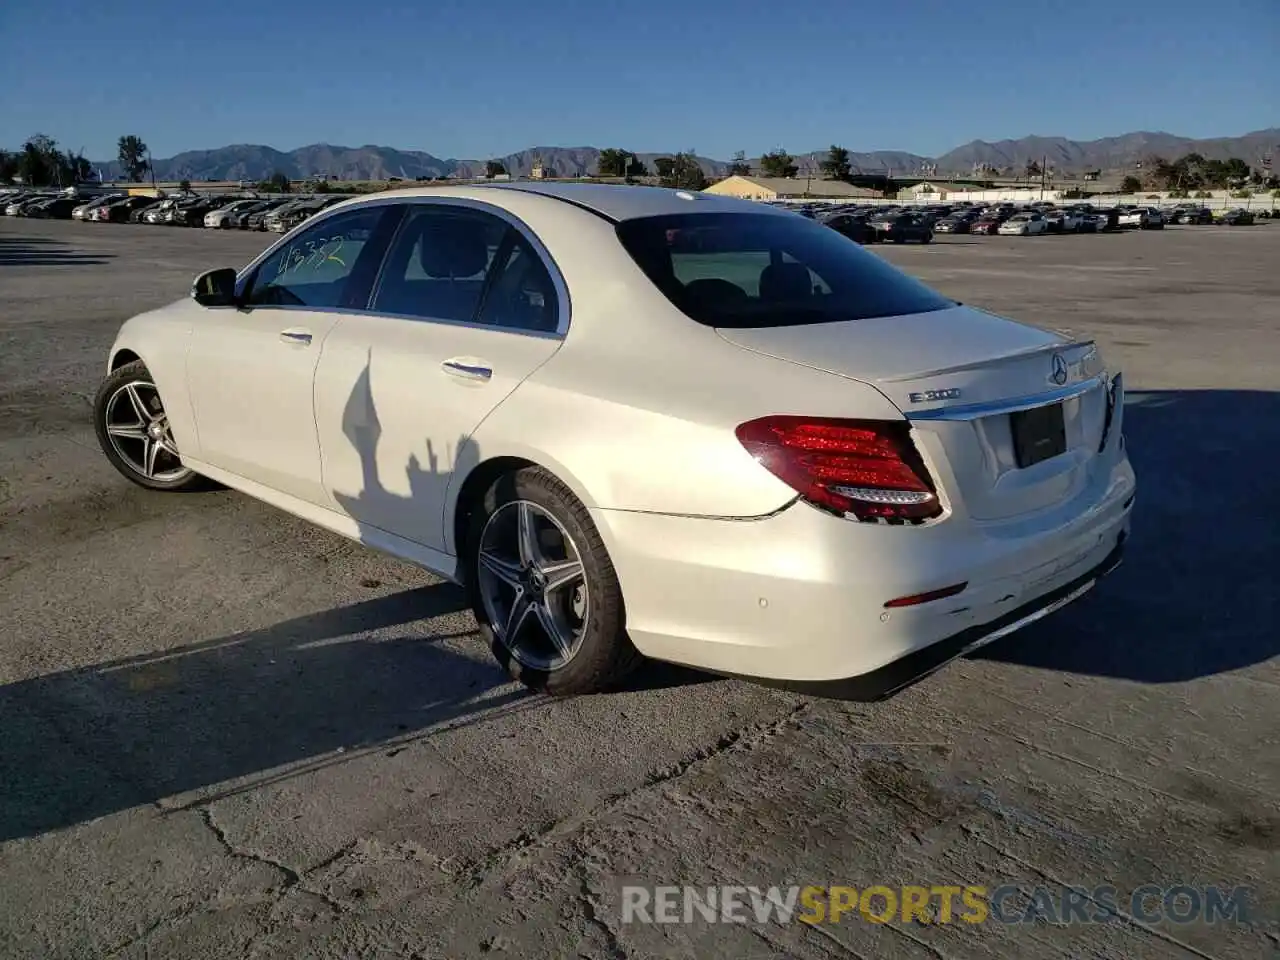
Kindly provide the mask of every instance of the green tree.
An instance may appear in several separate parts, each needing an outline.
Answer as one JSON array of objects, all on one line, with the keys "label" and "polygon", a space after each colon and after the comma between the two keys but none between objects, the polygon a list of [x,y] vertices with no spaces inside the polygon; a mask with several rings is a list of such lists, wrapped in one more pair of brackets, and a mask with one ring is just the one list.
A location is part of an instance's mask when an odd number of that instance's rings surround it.
[{"label": "green tree", "polygon": [[745,151],[739,150],[734,155],[728,169],[729,175],[749,176],[751,172],[750,166],[746,161]]},{"label": "green tree", "polygon": [[1042,170],[1040,164],[1036,161],[1032,160],[1025,165],[1024,174],[1028,179],[1042,176]]},{"label": "green tree", "polygon": [[760,160],[760,167],[763,174],[768,177],[795,177],[799,169],[792,156],[783,149],[779,148],[762,156]]},{"label": "green tree", "polygon": [[118,160],[127,179],[133,182],[141,182],[149,167],[147,146],[137,135],[126,135],[120,137],[118,141]]},{"label": "green tree", "polygon": [[485,165],[485,178],[492,179],[498,176],[506,175],[508,171],[504,164],[500,161],[496,160],[488,160]]},{"label": "green tree", "polygon": [[693,151],[679,152],[671,158],[662,158],[654,163],[658,169],[662,185],[666,187],[689,190],[701,190],[706,187],[707,181]]},{"label": "green tree", "polygon": [[1250,176],[1251,170],[1247,162],[1237,157],[1233,157],[1226,161],[1224,170],[1226,182],[1230,185],[1235,185],[1246,182]]},{"label": "green tree", "polygon": [[626,170],[625,174],[628,179],[648,176],[649,172],[648,167],[636,155],[632,154],[629,161],[626,166]]},{"label": "green tree", "polygon": [[1142,183],[1136,176],[1128,175],[1121,181],[1120,188],[1121,193],[1132,194],[1139,192],[1142,188]]},{"label": "green tree", "polygon": [[191,180],[183,178],[179,183],[179,188],[182,193],[191,193]]},{"label": "green tree", "polygon": [[65,157],[57,147],[56,141],[44,134],[34,134],[24,143],[17,157],[17,175],[21,176],[24,183],[33,186],[49,186],[62,183],[65,171]]},{"label": "green tree", "polygon": [[13,179],[19,172],[18,155],[0,149],[0,183],[11,183]]},{"label": "green tree", "polygon": [[327,194],[331,192],[331,188],[326,180],[320,180],[314,184],[313,192],[320,194]]},{"label": "green tree", "polygon": [[65,179],[70,183],[74,184],[81,183],[95,179],[95,174],[91,164],[81,151],[73,155],[68,152],[65,157],[67,175]]},{"label": "green tree", "polygon": [[291,182],[287,175],[279,171],[275,171],[269,178],[260,182],[256,185],[256,189],[261,192],[278,193],[289,193],[291,189]]},{"label": "green tree", "polygon": [[824,177],[833,180],[848,181],[852,174],[852,166],[849,152],[846,148],[832,144],[826,157],[819,165]]},{"label": "green tree", "polygon": [[630,157],[630,152],[619,148],[607,148],[600,151],[598,161],[596,175],[600,177],[623,177]]}]

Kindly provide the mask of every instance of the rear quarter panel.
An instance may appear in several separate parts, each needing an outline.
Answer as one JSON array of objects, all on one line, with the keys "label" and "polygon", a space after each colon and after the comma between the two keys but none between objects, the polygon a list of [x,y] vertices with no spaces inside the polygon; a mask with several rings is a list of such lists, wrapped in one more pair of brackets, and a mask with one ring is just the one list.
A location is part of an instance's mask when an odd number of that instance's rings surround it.
[{"label": "rear quarter panel", "polygon": [[521,456],[554,471],[588,507],[708,517],[754,517],[774,512],[793,500],[797,493],[755,462],[735,436],[737,425],[771,413],[902,420],[902,413],[876,388],[845,377],[811,369],[739,348],[682,314],[651,284],[618,242],[611,223],[570,207],[567,215],[542,222],[532,209],[519,214],[536,229],[561,268],[572,299],[571,325],[563,347],[491,414],[475,432],[483,457]]}]

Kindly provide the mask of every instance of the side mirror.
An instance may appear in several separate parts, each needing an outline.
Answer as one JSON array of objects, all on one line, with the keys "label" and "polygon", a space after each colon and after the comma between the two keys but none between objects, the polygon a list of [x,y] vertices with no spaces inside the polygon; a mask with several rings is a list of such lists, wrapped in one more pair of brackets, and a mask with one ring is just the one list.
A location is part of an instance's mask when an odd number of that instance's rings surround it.
[{"label": "side mirror", "polygon": [[222,307],[233,306],[237,304],[235,291],[237,275],[235,270],[230,268],[222,268],[201,274],[194,282],[191,295],[196,302],[205,307]]}]

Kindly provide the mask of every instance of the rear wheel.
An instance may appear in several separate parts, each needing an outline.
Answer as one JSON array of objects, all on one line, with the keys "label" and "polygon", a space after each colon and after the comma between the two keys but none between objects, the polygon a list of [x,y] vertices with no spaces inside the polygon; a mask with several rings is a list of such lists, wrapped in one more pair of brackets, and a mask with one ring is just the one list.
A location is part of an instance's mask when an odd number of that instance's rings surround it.
[{"label": "rear wheel", "polygon": [[142,361],[138,360],[119,367],[104,380],[96,395],[94,406],[94,426],[103,452],[115,468],[129,480],[148,489],[170,491],[197,489],[208,485],[207,481],[182,463],[164,406],[151,375]]},{"label": "rear wheel", "polygon": [[561,697],[608,690],[635,668],[641,658],[627,636],[621,588],[600,535],[585,508],[562,482],[541,468],[531,467],[503,476],[485,493],[482,503],[473,512],[468,533],[466,581],[473,611],[492,652],[510,675],[532,689]]}]

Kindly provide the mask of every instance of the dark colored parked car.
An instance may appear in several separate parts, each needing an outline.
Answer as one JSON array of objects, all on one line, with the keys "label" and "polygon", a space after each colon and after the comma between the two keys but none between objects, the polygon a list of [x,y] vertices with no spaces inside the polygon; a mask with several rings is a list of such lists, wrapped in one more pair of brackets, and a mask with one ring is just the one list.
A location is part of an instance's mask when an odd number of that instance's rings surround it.
[{"label": "dark colored parked car", "polygon": [[[233,218],[233,225],[239,229],[259,229],[262,221],[267,214],[290,201],[282,199],[271,199],[261,201],[235,214]],[[258,226],[251,227],[250,222],[257,216]]]},{"label": "dark colored parked car", "polygon": [[42,202],[29,205],[23,209],[22,216],[41,219],[70,219],[71,210],[81,202],[78,198],[67,197],[48,199]]},{"label": "dark colored parked car", "polygon": [[1176,211],[1168,221],[1175,224],[1189,224],[1194,225],[1211,224],[1213,220],[1212,212],[1206,208],[1183,208]]},{"label": "dark colored parked car", "polygon": [[[345,197],[335,196],[309,200],[289,209],[282,208],[267,218],[267,229],[275,232],[286,233],[305,220],[329,206],[342,201]],[[804,215],[812,217],[811,210]]]},{"label": "dark colored parked car", "polygon": [[924,215],[912,213],[900,213],[880,219],[871,220],[871,224],[881,235],[882,242],[904,243],[910,241],[929,243],[933,238],[933,230],[928,220]]},{"label": "dark colored parked car", "polygon": [[1221,223],[1234,226],[1243,225],[1250,225],[1254,224],[1254,215],[1250,212],[1242,208],[1239,208],[1228,211],[1221,219]]},{"label": "dark colored parked car", "polygon": [[148,196],[131,196],[115,202],[107,207],[103,218],[109,222],[130,222],[132,215],[135,211],[140,212],[154,205],[159,202],[159,198]]},{"label": "dark colored parked car", "polygon": [[880,238],[878,232],[870,223],[866,217],[853,214],[837,214],[822,220],[824,224],[839,233],[860,244],[866,244],[878,242]]},{"label": "dark colored parked car", "polygon": [[971,228],[979,219],[976,213],[965,211],[951,214],[939,220],[932,226],[935,233],[967,234],[971,232]]}]

